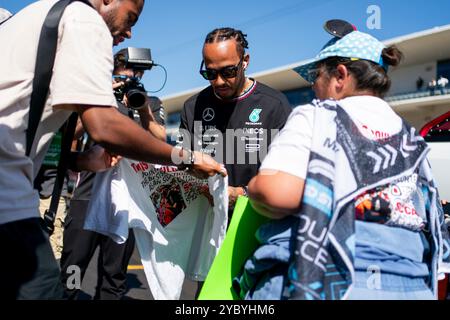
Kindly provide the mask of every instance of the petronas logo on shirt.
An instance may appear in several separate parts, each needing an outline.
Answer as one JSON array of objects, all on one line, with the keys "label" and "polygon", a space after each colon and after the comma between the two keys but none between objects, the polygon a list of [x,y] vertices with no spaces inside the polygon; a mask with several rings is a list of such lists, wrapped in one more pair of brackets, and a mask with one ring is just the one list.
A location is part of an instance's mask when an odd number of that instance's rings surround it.
[{"label": "petronas logo on shirt", "polygon": [[262,109],[255,108],[252,112],[249,117],[249,120],[253,123],[254,123],[258,122],[260,118],[260,114],[262,110]]}]

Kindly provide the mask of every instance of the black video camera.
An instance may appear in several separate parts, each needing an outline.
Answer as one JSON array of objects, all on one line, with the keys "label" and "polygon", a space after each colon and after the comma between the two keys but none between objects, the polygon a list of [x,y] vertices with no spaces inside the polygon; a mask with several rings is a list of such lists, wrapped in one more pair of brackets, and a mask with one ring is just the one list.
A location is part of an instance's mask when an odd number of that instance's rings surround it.
[{"label": "black video camera", "polygon": [[129,108],[137,110],[144,107],[146,102],[147,94],[145,89],[142,83],[140,83],[140,79],[136,77],[123,77],[124,82],[123,86],[115,89],[114,92],[115,96],[118,101],[122,101],[125,95],[127,98]]},{"label": "black video camera", "polygon": [[[133,48],[129,48],[123,49],[116,53],[115,58],[115,68],[120,64],[125,69],[132,69],[134,72],[139,71],[150,70],[154,65],[153,60],[152,62],[150,49],[146,48]],[[115,98],[121,102],[126,95],[128,102],[128,107],[136,110],[144,107],[147,99],[147,94],[143,84],[140,81],[139,77],[125,77],[119,76],[119,78],[123,78],[125,84],[121,87],[114,89]]]}]

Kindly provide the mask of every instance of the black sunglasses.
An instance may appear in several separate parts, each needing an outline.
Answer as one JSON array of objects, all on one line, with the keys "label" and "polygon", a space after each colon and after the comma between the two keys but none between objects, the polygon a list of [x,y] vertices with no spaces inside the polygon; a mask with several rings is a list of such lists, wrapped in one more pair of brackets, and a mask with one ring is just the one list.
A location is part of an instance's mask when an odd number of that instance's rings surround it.
[{"label": "black sunglasses", "polygon": [[211,81],[217,79],[218,75],[220,74],[223,78],[227,78],[227,79],[236,77],[239,69],[243,61],[243,57],[238,64],[234,66],[227,66],[217,70],[215,69],[211,69],[207,68],[203,69],[204,63],[204,61],[202,61],[199,72],[203,77],[205,79]]},{"label": "black sunglasses", "polygon": [[[312,85],[316,82],[318,77],[320,76],[322,71],[323,65],[321,66],[316,65],[316,66],[307,71],[307,79],[306,80],[312,84],[310,85]],[[333,60],[336,65],[343,63],[346,63],[350,61],[355,61],[360,60],[357,58],[335,57],[333,57],[328,59]]]},{"label": "black sunglasses", "polygon": [[316,82],[318,77],[320,76],[321,68],[319,67],[314,67],[316,68],[311,68],[311,69],[307,71],[307,81],[312,85]]}]

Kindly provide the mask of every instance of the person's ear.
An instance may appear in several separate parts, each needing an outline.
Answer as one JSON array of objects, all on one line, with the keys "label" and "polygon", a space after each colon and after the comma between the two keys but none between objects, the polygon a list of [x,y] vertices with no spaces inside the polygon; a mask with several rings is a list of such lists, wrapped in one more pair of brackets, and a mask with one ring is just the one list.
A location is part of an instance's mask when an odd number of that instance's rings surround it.
[{"label": "person's ear", "polygon": [[250,59],[250,56],[247,54],[246,54],[243,59],[243,68],[245,71],[248,67]]},{"label": "person's ear", "polygon": [[342,90],[346,84],[350,81],[351,81],[349,72],[345,65],[339,64],[336,69],[336,71],[335,75],[337,88],[338,90]]},{"label": "person's ear", "polygon": [[349,71],[346,66],[341,64],[337,66],[335,76],[334,75],[335,80],[334,87],[336,92],[338,96],[337,98],[338,100],[346,97],[355,93],[356,87],[356,81],[353,75]]},{"label": "person's ear", "polygon": [[106,6],[110,4],[113,0],[103,0],[103,4]]}]

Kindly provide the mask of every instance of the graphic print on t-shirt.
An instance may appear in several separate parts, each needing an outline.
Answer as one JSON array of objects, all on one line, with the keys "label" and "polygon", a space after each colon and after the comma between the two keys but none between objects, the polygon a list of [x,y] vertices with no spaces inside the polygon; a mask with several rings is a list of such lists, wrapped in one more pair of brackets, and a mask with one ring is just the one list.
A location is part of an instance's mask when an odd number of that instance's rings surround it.
[{"label": "graphic print on t-shirt", "polygon": [[414,200],[419,201],[418,194],[420,192],[417,188],[417,183],[418,175],[415,173],[409,177],[394,182],[388,185],[377,188],[359,195],[355,200],[355,215],[356,219],[368,222],[374,222],[391,226],[402,227],[414,231],[421,231],[425,226],[425,222],[423,218],[419,216],[415,208],[418,203],[414,203]]},{"label": "graphic print on t-shirt", "polygon": [[151,201],[155,209],[159,223],[164,227],[168,225],[194,201],[200,194],[209,194],[207,181],[198,179],[190,175],[183,171],[178,171],[177,167],[160,166],[156,166],[142,162],[130,162],[130,165],[136,174],[140,175],[142,188],[148,192]]},{"label": "graphic print on t-shirt", "polygon": [[167,226],[178,215],[186,208],[186,204],[181,194],[181,187],[177,184],[166,184],[158,187],[154,193],[150,197],[155,208],[157,213],[158,220],[163,227]]}]

